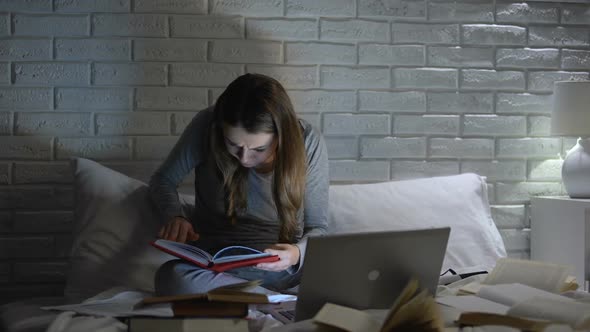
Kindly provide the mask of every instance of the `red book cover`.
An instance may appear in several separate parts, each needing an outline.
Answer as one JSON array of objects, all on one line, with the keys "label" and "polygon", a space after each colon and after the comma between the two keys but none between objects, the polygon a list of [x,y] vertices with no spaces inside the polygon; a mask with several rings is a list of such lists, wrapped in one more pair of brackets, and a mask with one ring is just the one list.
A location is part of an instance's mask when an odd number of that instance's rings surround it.
[{"label": "red book cover", "polygon": [[193,245],[177,242],[159,239],[149,243],[156,248],[167,253],[190,262],[196,265],[216,272],[220,272],[239,267],[255,265],[262,262],[272,262],[280,260],[278,256],[262,252],[252,248],[241,246],[229,246],[219,251],[213,255]]}]

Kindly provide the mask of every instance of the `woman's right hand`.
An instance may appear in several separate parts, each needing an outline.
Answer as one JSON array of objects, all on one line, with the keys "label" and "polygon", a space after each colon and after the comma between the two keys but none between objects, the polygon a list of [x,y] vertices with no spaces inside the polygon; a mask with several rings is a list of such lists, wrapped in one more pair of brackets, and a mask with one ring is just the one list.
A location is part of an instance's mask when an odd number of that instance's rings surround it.
[{"label": "woman's right hand", "polygon": [[188,241],[195,241],[199,239],[199,234],[195,232],[193,227],[191,223],[186,219],[182,217],[174,217],[165,224],[160,230],[157,237],[167,240],[179,242],[184,243]]}]

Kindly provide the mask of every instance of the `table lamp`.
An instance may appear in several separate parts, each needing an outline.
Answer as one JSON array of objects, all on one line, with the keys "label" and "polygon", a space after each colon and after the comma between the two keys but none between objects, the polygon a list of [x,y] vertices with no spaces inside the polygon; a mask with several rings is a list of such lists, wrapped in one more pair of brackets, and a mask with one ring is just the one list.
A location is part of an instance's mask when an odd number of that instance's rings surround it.
[{"label": "table lamp", "polygon": [[554,98],[553,109],[551,117],[551,135],[579,137],[575,146],[567,152],[562,168],[562,178],[566,191],[571,198],[590,198],[590,81],[559,81],[554,83]]}]

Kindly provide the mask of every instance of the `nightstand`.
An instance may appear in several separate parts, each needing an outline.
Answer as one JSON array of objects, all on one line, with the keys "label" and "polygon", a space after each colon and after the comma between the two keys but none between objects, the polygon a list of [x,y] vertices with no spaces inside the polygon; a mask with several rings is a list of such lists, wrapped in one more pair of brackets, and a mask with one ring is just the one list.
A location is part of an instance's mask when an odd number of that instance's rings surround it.
[{"label": "nightstand", "polygon": [[590,199],[577,199],[564,196],[555,196],[553,197],[532,197],[531,202],[531,259],[569,265],[574,268],[573,274],[580,285],[580,289],[588,290],[588,281],[590,277]]}]

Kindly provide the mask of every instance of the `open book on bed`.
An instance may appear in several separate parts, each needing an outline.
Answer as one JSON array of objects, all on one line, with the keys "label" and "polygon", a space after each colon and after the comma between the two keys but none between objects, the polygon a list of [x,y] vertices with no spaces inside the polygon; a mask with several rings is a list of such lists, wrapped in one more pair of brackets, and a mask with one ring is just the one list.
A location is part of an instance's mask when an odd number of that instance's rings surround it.
[{"label": "open book on bed", "polygon": [[476,295],[447,296],[436,299],[438,303],[459,309],[462,313],[458,320],[459,324],[472,325],[507,325],[517,328],[529,330],[535,330],[550,323],[564,323],[576,328],[586,329],[590,328],[590,304],[566,296],[545,291],[518,283],[512,284],[483,285]]},{"label": "open book on bed", "polygon": [[167,253],[190,262],[204,268],[219,272],[239,267],[255,265],[262,262],[271,262],[280,260],[278,256],[265,253],[255,249],[243,246],[231,246],[223,248],[213,255],[193,245],[177,242],[159,239],[149,243],[154,247]]},{"label": "open book on bed", "polygon": [[586,292],[576,292],[577,284],[567,276],[571,268],[567,266],[535,261],[508,259],[500,259],[494,269],[482,283],[462,286],[460,294],[470,295],[445,296],[437,298],[437,303],[457,308],[461,313],[457,323],[465,325],[505,325],[525,330],[542,330],[550,324],[558,323],[567,324],[576,329],[590,329],[590,295],[585,297],[575,296]]}]

